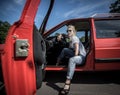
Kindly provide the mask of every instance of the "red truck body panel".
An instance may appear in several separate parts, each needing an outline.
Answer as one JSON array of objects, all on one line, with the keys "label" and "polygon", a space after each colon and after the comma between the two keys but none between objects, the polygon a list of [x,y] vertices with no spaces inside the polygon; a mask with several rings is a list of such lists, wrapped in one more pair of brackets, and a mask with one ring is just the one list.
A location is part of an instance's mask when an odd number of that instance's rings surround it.
[{"label": "red truck body panel", "polygon": [[[20,19],[19,21],[14,23],[9,30],[4,46],[4,48],[2,52],[2,66],[4,81],[7,94],[8,95],[35,95],[36,91],[36,84],[35,69],[33,57],[33,30],[34,20],[38,6],[40,2],[40,0],[27,0],[27,1]],[[18,39],[28,39],[29,44],[28,51],[28,56],[25,58],[15,58],[15,41]]]}]

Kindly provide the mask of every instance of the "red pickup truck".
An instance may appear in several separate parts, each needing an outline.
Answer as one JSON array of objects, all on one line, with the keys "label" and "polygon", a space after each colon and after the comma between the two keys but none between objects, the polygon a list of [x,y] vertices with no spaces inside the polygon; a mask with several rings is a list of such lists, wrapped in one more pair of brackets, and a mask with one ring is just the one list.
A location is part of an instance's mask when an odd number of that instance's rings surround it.
[{"label": "red pickup truck", "polygon": [[[49,30],[45,32],[43,31],[45,27],[41,28],[40,34],[38,30],[34,25],[34,21],[38,6],[39,6],[40,0],[27,0],[21,16],[19,21],[15,22],[11,27],[6,38],[5,44],[0,45],[0,66],[1,74],[0,74],[3,78],[3,84],[5,85],[6,93],[9,95],[32,95],[36,93],[36,88],[38,88],[41,86],[43,77],[45,70],[54,70],[65,71],[67,68],[67,60],[66,60],[61,64],[57,66],[56,65],[56,59],[58,55],[58,53],[54,51],[59,51],[59,48],[56,48],[53,42],[55,38],[57,33],[61,33],[65,35],[66,33],[66,29],[69,24],[75,25],[75,26],[77,30],[77,35],[81,41],[84,45],[87,53],[86,59],[83,63],[82,65],[76,67],[76,71],[101,71],[116,70],[120,70],[120,15],[119,13],[113,14],[103,14],[102,16],[98,15],[95,15],[89,18],[85,18],[71,19],[63,22]],[[67,38],[68,37],[64,36],[65,43],[61,48],[67,47]],[[45,18],[48,19],[48,17]],[[52,2],[51,5],[52,7]]]},{"label": "red pickup truck", "polygon": [[[75,26],[77,31],[77,35],[84,45],[86,49],[87,53],[87,56],[85,62],[83,62],[82,66],[77,66],[76,69],[78,71],[99,71],[116,70],[120,70],[120,14],[118,13],[116,14],[97,14],[89,18],[85,18],[75,19],[68,20],[61,23],[47,32],[43,35],[46,41],[47,43],[48,41],[48,48],[46,53],[47,55],[47,65],[46,70],[66,70],[67,68],[67,64],[68,63],[64,62],[58,66],[55,66],[56,62],[56,54],[54,52],[54,51],[58,51],[57,48],[54,47],[54,43],[52,43],[53,39],[55,38],[55,34],[62,32],[64,34],[65,34],[67,29],[67,25],[71,24]],[[62,46],[65,47],[67,46]],[[55,55],[54,57],[54,53]],[[53,59],[55,60],[52,60]]]}]

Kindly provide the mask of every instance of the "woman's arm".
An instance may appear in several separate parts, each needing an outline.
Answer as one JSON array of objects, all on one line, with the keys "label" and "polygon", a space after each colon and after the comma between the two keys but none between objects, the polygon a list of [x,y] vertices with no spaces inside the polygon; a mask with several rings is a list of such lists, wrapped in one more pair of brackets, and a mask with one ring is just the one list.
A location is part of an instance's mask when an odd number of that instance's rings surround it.
[{"label": "woman's arm", "polygon": [[77,43],[73,44],[75,45],[75,56],[78,56],[79,52],[79,44]]}]

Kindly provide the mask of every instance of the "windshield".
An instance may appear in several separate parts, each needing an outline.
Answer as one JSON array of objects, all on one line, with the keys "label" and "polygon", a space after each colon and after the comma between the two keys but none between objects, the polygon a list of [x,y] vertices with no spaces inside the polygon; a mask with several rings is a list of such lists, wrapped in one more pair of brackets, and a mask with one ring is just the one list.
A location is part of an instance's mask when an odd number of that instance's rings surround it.
[{"label": "windshield", "polygon": [[99,38],[116,38],[120,37],[120,20],[98,20],[100,21],[95,21],[96,33],[96,37]]}]

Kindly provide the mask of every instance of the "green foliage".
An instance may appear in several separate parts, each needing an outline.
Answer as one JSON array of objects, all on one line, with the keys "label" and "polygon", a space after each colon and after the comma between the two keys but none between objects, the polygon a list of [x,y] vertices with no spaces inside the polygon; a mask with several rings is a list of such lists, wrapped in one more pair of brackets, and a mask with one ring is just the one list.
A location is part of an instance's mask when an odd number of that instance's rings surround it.
[{"label": "green foliage", "polygon": [[3,44],[5,41],[6,35],[7,37],[8,29],[9,29],[11,25],[6,21],[5,22],[1,21],[0,22],[0,44]]},{"label": "green foliage", "polygon": [[85,42],[85,36],[82,36],[80,39],[81,42]]},{"label": "green foliage", "polygon": [[113,2],[109,8],[110,8],[110,13],[120,13],[120,0],[116,0],[114,3]]}]

